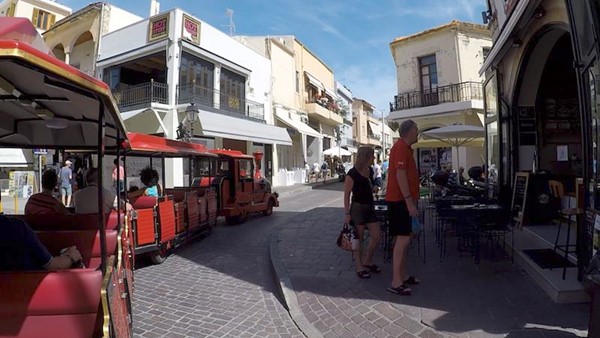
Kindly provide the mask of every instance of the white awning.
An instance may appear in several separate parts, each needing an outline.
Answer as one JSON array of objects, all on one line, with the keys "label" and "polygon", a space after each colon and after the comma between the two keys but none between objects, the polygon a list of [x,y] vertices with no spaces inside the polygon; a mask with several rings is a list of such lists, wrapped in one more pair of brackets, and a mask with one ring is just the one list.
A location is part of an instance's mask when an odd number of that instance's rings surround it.
[{"label": "white awning", "polygon": [[24,153],[24,149],[14,148],[0,148],[0,167],[26,167],[28,163]]},{"label": "white awning", "polygon": [[512,34],[512,32],[525,11],[527,7],[532,1],[530,0],[520,0],[516,6],[509,19],[505,24],[500,35],[496,40],[493,45],[488,55],[479,72],[480,75],[483,75],[490,66],[495,62],[498,57],[501,57],[500,52],[504,47],[507,41]]},{"label": "white awning", "polygon": [[350,146],[346,146],[342,145],[342,148],[345,148],[352,153],[357,153],[358,149],[354,147]]},{"label": "white awning", "polygon": [[316,138],[323,138],[322,134],[312,128],[306,124],[300,121],[295,120],[286,115],[285,111],[276,110],[276,117],[282,122],[292,128],[303,134],[315,137]]},{"label": "white awning", "polygon": [[226,115],[201,110],[199,115],[203,136],[219,137],[232,139],[250,141],[260,143],[284,145],[292,146],[292,142],[286,129],[279,127],[263,123],[250,121],[242,118],[238,118]]},{"label": "white awning", "polygon": [[337,97],[336,92],[326,87],[324,87],[324,89],[325,93],[329,95],[334,99],[338,98]]},{"label": "white awning", "polygon": [[305,71],[305,75],[306,75],[309,81],[309,83],[318,88],[318,89],[325,90],[325,89],[322,83],[315,77],[309,73]]},{"label": "white awning", "polygon": [[368,123],[373,132],[373,133],[377,134],[381,134],[382,132],[381,126],[373,122],[369,121]]}]

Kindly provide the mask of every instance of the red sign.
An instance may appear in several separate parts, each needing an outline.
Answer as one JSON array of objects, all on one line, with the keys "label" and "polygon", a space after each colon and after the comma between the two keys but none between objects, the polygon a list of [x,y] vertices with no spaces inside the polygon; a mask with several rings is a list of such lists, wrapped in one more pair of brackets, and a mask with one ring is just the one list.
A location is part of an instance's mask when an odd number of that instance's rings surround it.
[{"label": "red sign", "polygon": [[187,39],[196,44],[200,44],[200,24],[201,23],[186,15],[183,15],[183,25],[182,38]]},{"label": "red sign", "polygon": [[149,25],[148,41],[153,41],[164,38],[168,36],[169,16],[163,16],[162,17],[156,18],[150,20]]}]

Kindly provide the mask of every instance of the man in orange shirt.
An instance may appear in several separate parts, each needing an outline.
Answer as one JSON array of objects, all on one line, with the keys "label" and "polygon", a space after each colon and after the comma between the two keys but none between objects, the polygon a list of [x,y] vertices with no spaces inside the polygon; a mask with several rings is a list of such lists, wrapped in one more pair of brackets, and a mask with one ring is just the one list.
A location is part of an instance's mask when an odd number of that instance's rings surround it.
[{"label": "man in orange shirt", "polygon": [[395,237],[392,260],[393,268],[392,284],[386,289],[391,292],[403,295],[410,295],[411,291],[408,285],[414,285],[420,282],[417,278],[406,275],[406,257],[412,229],[412,217],[417,217],[417,201],[419,197],[419,179],[416,164],[411,146],[418,141],[418,129],[416,123],[411,120],[406,120],[400,125],[399,132],[401,138],[392,147],[390,153],[386,199],[388,207],[388,218],[390,235]]}]

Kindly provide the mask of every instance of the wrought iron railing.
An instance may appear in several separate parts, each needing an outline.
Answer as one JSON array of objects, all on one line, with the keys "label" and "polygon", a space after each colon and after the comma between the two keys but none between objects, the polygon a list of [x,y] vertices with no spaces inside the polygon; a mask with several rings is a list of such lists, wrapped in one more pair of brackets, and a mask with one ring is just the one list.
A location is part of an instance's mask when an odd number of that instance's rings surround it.
[{"label": "wrought iron railing", "polygon": [[457,102],[461,102],[473,100],[483,100],[483,88],[481,83],[475,82],[465,82],[461,83],[438,87],[434,89],[413,92],[396,95],[394,98],[394,102],[390,103],[390,111],[395,111],[421,107],[431,106],[444,103]]},{"label": "wrought iron railing", "polygon": [[191,83],[189,84],[180,84],[177,88],[177,104],[193,103],[199,106],[215,108],[217,112],[224,113],[228,115],[237,114],[256,120],[264,122],[264,105],[247,99],[238,97],[221,92],[212,88]]},{"label": "wrought iron railing", "polygon": [[118,105],[121,110],[126,110],[148,105],[154,103],[168,104],[168,84],[158,82],[151,80],[150,82],[132,86],[118,91],[114,91],[113,94]]}]

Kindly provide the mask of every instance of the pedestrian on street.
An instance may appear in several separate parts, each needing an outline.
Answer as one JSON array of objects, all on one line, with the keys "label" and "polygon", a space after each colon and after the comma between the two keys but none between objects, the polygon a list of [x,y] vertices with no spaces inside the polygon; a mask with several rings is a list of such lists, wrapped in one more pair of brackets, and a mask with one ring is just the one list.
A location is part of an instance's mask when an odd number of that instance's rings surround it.
[{"label": "pedestrian on street", "polygon": [[353,223],[356,228],[360,243],[362,244],[365,227],[369,229],[370,238],[365,257],[363,261],[361,245],[358,250],[353,252],[356,268],[356,273],[359,278],[370,278],[370,273],[380,273],[381,269],[376,265],[372,261],[380,239],[380,225],[375,213],[373,192],[374,194],[374,188],[373,184],[374,178],[374,173],[370,165],[374,158],[374,152],[373,148],[367,147],[362,147],[358,149],[356,161],[354,167],[350,169],[346,177],[344,187],[344,199],[345,217],[344,222],[347,224]]},{"label": "pedestrian on street", "polygon": [[64,206],[69,207],[71,203],[72,193],[72,186],[71,181],[73,177],[72,175],[72,171],[71,167],[72,163],[70,160],[66,160],[63,167],[60,170],[59,175],[61,183],[60,189],[61,199]]},{"label": "pedestrian on street", "polygon": [[112,174],[112,182],[117,194],[122,193],[124,190],[124,179],[125,173],[124,168],[123,166],[119,164],[119,160],[115,158],[113,162],[114,164]]},{"label": "pedestrian on street", "polygon": [[410,295],[412,291],[409,286],[421,282],[416,278],[407,274],[406,259],[408,246],[411,238],[412,226],[412,217],[417,217],[417,203],[419,196],[419,178],[416,165],[411,146],[417,142],[418,128],[415,122],[411,120],[406,120],[400,126],[400,139],[393,145],[390,154],[386,199],[388,208],[389,235],[394,237],[395,241],[392,258],[393,276],[391,285],[386,289],[391,292],[403,295]]}]

